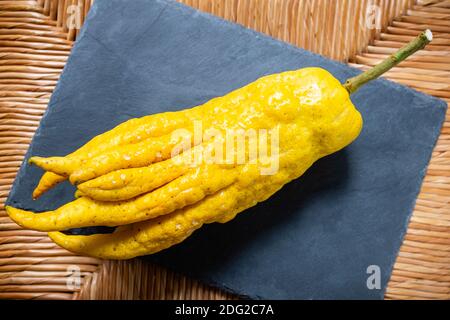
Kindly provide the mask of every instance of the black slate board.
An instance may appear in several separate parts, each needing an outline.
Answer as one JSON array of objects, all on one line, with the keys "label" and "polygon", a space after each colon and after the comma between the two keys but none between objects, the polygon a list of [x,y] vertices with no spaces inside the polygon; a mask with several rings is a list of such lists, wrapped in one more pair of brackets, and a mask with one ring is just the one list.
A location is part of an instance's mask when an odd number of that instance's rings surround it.
[{"label": "black slate board", "polygon": [[[148,259],[218,286],[252,298],[322,299],[341,298],[378,299],[382,298],[435,142],[444,119],[446,103],[385,80],[378,80],[360,90],[352,99],[363,115],[365,123],[363,131],[358,140],[343,151],[319,161],[301,178],[289,184],[269,200],[241,214],[233,221],[225,225],[215,224],[204,227],[185,242]],[[96,0],[63,73],[27,155],[65,155],[95,136],[130,118],[148,114],[191,107],[228,92],[267,74],[310,66],[321,66],[343,81],[359,72],[346,66],[173,2],[160,0],[144,0],[126,1]],[[54,208],[72,199],[74,189],[67,183],[59,186],[37,201],[31,201],[31,193],[43,171],[23,163],[8,200],[9,205],[41,211]],[[367,289],[367,267],[375,264],[381,269],[381,289]]]}]

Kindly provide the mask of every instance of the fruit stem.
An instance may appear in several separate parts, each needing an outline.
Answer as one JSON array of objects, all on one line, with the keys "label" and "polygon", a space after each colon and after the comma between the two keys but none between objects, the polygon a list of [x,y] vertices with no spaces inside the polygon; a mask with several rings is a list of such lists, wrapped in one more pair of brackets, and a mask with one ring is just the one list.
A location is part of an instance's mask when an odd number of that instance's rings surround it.
[{"label": "fruit stem", "polygon": [[428,44],[432,41],[433,37],[431,30],[428,29],[423,32],[417,37],[374,67],[358,75],[347,80],[343,85],[350,94],[354,93],[362,86],[368,82],[377,78],[416,52],[424,48]]}]

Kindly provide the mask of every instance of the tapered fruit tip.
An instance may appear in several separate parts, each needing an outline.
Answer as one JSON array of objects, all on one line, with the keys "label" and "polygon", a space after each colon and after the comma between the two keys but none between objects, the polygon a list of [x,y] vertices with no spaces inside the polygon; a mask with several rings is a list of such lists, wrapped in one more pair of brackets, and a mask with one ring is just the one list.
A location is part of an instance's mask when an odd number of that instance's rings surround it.
[{"label": "tapered fruit tip", "polygon": [[82,197],[84,195],[82,191],[78,189],[75,193],[74,196],[76,199]]},{"label": "tapered fruit tip", "polygon": [[[64,234],[58,231],[50,231],[52,232],[48,232],[47,234],[52,241],[57,244],[61,246],[66,245],[67,245],[67,241],[64,241]],[[68,249],[67,247],[66,249]]]},{"label": "tapered fruit tip", "polygon": [[53,240],[55,238],[56,238],[59,233],[58,231],[50,231],[52,232],[48,232],[48,236]]},{"label": "tapered fruit tip", "polygon": [[41,194],[42,194],[38,188],[35,188],[32,193],[32,199],[35,200],[39,198]]},{"label": "tapered fruit tip", "polygon": [[35,164],[36,159],[35,158],[37,157],[33,157],[29,158],[28,162],[30,165]]},{"label": "tapered fruit tip", "polygon": [[6,207],[5,205],[5,209],[8,214],[8,215],[12,216],[10,215],[15,215],[13,214],[19,210],[11,206],[7,205]]},{"label": "tapered fruit tip", "polygon": [[77,186],[81,183],[76,175],[73,175],[73,174],[69,176],[69,181],[72,185]]},{"label": "tapered fruit tip", "polygon": [[55,231],[51,231],[53,232],[48,232],[47,234],[50,239],[54,242],[56,243],[57,241],[57,233],[59,232]]},{"label": "tapered fruit tip", "polygon": [[21,212],[22,211],[11,206],[5,206],[5,209],[8,215],[12,220],[18,224],[20,223],[17,220],[17,214]]},{"label": "tapered fruit tip", "polygon": [[42,192],[38,191],[34,190],[36,191],[33,191],[32,196],[32,200],[37,200],[42,194]]},{"label": "tapered fruit tip", "polygon": [[45,158],[37,156],[34,156],[32,157],[28,160],[29,164],[33,165],[42,166],[44,163]]}]

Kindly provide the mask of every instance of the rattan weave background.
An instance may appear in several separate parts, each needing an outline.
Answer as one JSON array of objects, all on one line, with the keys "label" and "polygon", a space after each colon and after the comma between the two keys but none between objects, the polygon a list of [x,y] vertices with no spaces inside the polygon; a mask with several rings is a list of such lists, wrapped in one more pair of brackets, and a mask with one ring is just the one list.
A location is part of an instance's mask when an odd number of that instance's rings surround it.
[{"label": "rattan weave background", "polygon": [[[335,59],[349,62],[363,69],[375,63],[410,39],[422,29],[431,28],[436,36],[432,45],[387,74],[388,78],[450,101],[450,0],[182,0],[187,4]],[[89,0],[0,0],[0,203],[2,207],[29,143],[43,113],[78,32],[76,27],[81,25],[93,1]],[[229,295],[163,269],[138,260],[115,262],[76,256],[54,245],[43,233],[22,229],[10,221],[2,208],[0,214],[0,298],[91,299],[215,299],[234,298]],[[386,295],[390,299],[429,298],[450,300],[450,117],[448,117],[437,145],[403,245],[399,254]],[[379,18],[379,29],[369,29],[375,17]],[[80,285],[75,281],[78,271],[81,276]]]}]

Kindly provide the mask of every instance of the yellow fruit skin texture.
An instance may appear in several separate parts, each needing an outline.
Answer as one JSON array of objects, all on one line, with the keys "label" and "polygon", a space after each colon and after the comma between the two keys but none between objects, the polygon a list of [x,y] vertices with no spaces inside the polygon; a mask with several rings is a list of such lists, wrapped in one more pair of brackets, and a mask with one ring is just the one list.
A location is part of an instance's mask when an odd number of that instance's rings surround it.
[{"label": "yellow fruit skin texture", "polygon": [[[69,173],[76,170],[76,165],[81,165],[93,158],[100,156],[104,153],[109,152],[118,147],[136,144],[150,137],[156,137],[165,133],[169,133],[175,128],[180,127],[186,124],[186,119],[182,117],[180,111],[175,117],[171,111],[163,114],[155,114],[139,118],[132,119],[117,126],[113,129],[97,136],[74,152],[64,157],[53,157],[49,159],[63,160],[66,164],[63,168],[51,167],[46,168],[46,159],[38,157],[32,157],[29,162],[42,166],[44,169],[49,171],[44,174],[33,192],[33,198],[37,198],[57,184],[67,179]],[[74,165],[70,167],[69,163]]]},{"label": "yellow fruit skin texture", "polygon": [[[231,168],[217,167],[207,167],[211,170],[228,170],[227,173],[205,175],[205,179],[199,179],[197,174],[190,177],[187,173],[176,179],[186,178],[195,180],[195,186],[204,190],[210,190],[209,185],[217,186],[212,193],[205,193],[189,203],[181,197],[178,204],[171,203],[172,210],[149,220],[144,220],[118,227],[114,233],[85,236],[68,235],[58,232],[49,232],[50,237],[58,244],[71,251],[92,256],[109,259],[125,259],[157,252],[182,241],[203,224],[215,222],[227,222],[240,212],[268,198],[288,182],[299,177],[318,159],[342,149],[356,139],[362,128],[362,117],[353,105],[345,88],[328,72],[320,68],[307,68],[267,76],[259,79],[222,97],[214,99],[198,107],[182,111],[182,117],[192,119],[207,119],[209,127],[227,128],[262,129],[279,128],[279,168],[274,175],[261,175],[262,162],[248,163]],[[19,224],[28,219],[27,225],[33,229],[33,219],[38,219],[39,215],[28,216],[24,219],[22,211],[22,218],[16,220]],[[89,205],[90,198],[85,206],[78,207],[86,216],[97,210]],[[140,175],[131,175],[134,179],[133,186],[138,185]],[[164,188],[160,188],[141,196],[146,197]],[[225,175],[230,178],[224,183],[219,182]],[[16,209],[8,207],[9,214]],[[128,203],[132,203],[138,199],[131,199]],[[36,220],[35,225],[43,224]],[[207,169],[196,168],[202,172]],[[171,113],[176,118],[178,113]]]}]

